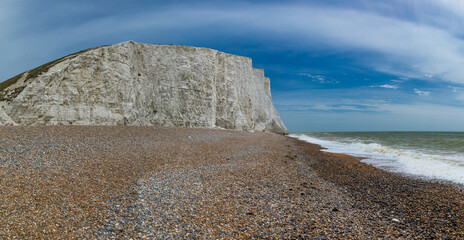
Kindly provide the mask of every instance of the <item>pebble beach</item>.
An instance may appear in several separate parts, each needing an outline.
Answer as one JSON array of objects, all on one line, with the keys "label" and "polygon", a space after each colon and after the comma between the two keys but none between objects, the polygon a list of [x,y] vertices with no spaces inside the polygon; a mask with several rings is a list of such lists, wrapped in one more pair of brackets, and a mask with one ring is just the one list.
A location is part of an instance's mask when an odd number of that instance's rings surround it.
[{"label": "pebble beach", "polygon": [[0,131],[0,239],[399,239],[464,239],[464,187],[444,182],[415,179],[384,171],[363,163],[353,157],[319,151],[321,147],[285,136],[270,133],[223,130],[161,127],[97,126],[47,126],[11,127],[1,126]]}]

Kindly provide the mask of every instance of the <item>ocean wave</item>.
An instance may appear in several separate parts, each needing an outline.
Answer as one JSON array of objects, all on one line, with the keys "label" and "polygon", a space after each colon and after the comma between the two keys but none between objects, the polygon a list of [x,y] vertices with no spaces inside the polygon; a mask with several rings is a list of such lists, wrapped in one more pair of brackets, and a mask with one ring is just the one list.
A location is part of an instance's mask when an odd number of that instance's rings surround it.
[{"label": "ocean wave", "polygon": [[436,152],[431,155],[430,150],[412,149],[387,146],[374,142],[367,143],[361,142],[355,138],[346,138],[334,140],[330,140],[322,139],[302,134],[291,134],[290,137],[296,138],[308,142],[322,146],[326,152],[341,153],[363,158],[362,161],[366,163],[385,170],[409,174],[423,177],[431,179],[438,179],[452,181],[457,183],[464,184],[464,155],[457,153],[446,153]]}]

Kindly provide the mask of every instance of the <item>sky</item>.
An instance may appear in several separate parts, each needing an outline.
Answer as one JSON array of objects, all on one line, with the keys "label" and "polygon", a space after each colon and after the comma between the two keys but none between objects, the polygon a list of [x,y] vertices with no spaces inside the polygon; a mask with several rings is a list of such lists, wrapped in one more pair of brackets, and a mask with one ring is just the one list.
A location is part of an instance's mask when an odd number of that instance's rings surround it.
[{"label": "sky", "polygon": [[144,0],[67,0],[0,0],[0,82],[18,74],[71,53],[96,46],[114,44],[130,40],[143,43],[164,44],[178,44],[216,49],[220,51],[252,58],[254,67],[264,69],[271,82],[273,102],[290,132],[359,131],[464,131],[464,1],[460,0],[305,0],[205,1],[172,0],[168,1]]}]

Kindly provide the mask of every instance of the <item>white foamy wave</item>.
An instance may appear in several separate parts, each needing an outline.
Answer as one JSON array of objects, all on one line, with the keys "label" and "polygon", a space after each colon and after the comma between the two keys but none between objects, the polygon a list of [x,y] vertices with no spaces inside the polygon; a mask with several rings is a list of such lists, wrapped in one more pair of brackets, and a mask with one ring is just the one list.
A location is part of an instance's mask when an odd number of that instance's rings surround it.
[{"label": "white foamy wave", "polygon": [[456,154],[449,155],[445,154],[429,154],[419,150],[402,149],[386,146],[376,143],[366,143],[358,142],[354,139],[343,139],[343,141],[330,140],[326,140],[304,135],[291,134],[290,137],[296,138],[308,142],[322,146],[326,152],[341,153],[363,158],[363,162],[385,170],[404,173],[434,179],[439,179],[451,181],[462,184],[464,184],[464,155]]}]

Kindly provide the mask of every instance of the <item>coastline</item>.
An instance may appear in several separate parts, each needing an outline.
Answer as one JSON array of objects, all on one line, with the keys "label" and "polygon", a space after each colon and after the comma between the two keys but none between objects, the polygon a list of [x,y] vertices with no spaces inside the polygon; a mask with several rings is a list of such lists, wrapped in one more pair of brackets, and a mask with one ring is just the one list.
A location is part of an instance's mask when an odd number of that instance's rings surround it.
[{"label": "coastline", "polygon": [[446,182],[464,186],[464,134],[461,132],[333,132],[331,133],[316,133],[290,134],[291,137],[322,146],[324,152],[340,153],[361,158],[361,162],[366,163],[380,169],[401,174],[404,176],[421,179],[446,183]]},{"label": "coastline", "polygon": [[0,238],[133,238],[138,239],[164,236],[170,238],[359,238],[464,238],[464,190],[454,185],[405,177],[375,168],[347,155],[322,152],[319,146],[291,138],[269,133],[220,130],[159,127],[122,127],[57,126],[53,127],[0,127]]},{"label": "coastline", "polygon": [[[326,180],[344,188],[353,200],[354,206],[372,211],[370,217],[372,221],[376,221],[380,224],[389,220],[398,224],[389,226],[396,232],[393,236],[386,233],[377,236],[392,236],[396,238],[411,238],[460,239],[464,237],[464,229],[463,225],[464,213],[461,209],[464,205],[464,189],[462,185],[442,180],[429,180],[408,175],[386,171],[361,162],[359,158],[343,154],[319,152],[331,157],[321,158],[325,161],[317,161],[311,166],[319,176]],[[301,146],[306,143],[302,141]]]}]

